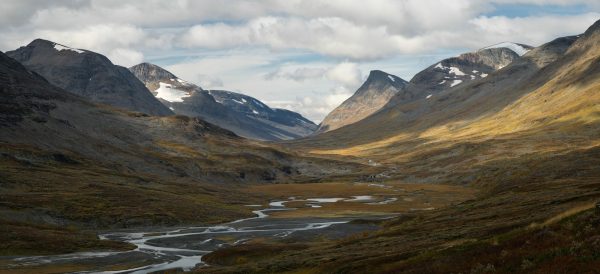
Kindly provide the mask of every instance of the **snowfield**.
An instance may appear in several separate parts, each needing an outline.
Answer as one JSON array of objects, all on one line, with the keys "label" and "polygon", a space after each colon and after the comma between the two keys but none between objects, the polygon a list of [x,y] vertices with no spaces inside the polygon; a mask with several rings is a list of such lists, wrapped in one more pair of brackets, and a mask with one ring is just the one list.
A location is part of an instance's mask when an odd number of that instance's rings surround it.
[{"label": "snowfield", "polygon": [[461,81],[463,80],[454,80],[451,85],[451,87],[453,87],[463,82]]},{"label": "snowfield", "polygon": [[160,87],[156,90],[157,94],[156,97],[159,98],[163,99],[170,102],[183,102],[183,98],[191,96],[185,91],[179,90],[175,88],[174,89],[172,85],[166,83],[160,82],[159,83]]},{"label": "snowfield", "polygon": [[503,42],[501,43],[484,48],[484,49],[499,48],[507,48],[513,51],[519,55],[520,56],[522,56],[528,52],[529,50],[518,44],[510,42]]},{"label": "snowfield", "polygon": [[81,50],[72,48],[56,43],[55,45],[54,43],[54,49],[56,49],[58,51],[68,50],[73,51],[77,53],[82,53],[85,51]]}]

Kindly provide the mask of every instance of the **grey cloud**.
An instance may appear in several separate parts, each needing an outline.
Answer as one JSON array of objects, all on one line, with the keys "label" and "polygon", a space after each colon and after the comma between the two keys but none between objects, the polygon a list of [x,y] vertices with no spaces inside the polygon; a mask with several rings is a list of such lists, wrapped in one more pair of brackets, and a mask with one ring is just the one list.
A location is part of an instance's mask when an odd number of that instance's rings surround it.
[{"label": "grey cloud", "polygon": [[[480,1],[458,0],[453,1],[431,0],[375,0],[367,2],[356,0],[342,0],[320,1],[315,0],[281,1],[272,0],[178,1],[63,0],[55,1],[20,0],[3,2],[3,8],[0,12],[0,34],[6,41],[0,41],[0,50],[9,50],[42,35],[49,39],[66,39],[58,42],[87,46],[83,41],[91,37],[90,32],[81,31],[106,27],[118,29],[134,28],[142,35],[98,34],[90,40],[103,45],[90,48],[107,53],[120,47],[143,52],[146,48],[167,50],[174,48],[227,49],[242,47],[264,47],[275,50],[299,49],[312,51],[327,56],[358,61],[381,59],[399,54],[430,52],[450,47],[457,48],[474,47],[476,43],[490,43],[508,39],[526,43],[537,43],[571,30],[583,28],[600,8],[598,1],[584,0],[500,0]],[[545,20],[550,23],[568,21],[568,28],[547,28],[535,23],[536,17],[497,19],[501,27],[511,28],[511,32],[498,32],[496,28],[480,23],[494,18],[481,18],[479,14],[492,10],[494,3],[528,3],[536,5],[551,4],[563,5],[582,4],[589,8],[588,16],[578,15],[565,18],[558,16]]]}]

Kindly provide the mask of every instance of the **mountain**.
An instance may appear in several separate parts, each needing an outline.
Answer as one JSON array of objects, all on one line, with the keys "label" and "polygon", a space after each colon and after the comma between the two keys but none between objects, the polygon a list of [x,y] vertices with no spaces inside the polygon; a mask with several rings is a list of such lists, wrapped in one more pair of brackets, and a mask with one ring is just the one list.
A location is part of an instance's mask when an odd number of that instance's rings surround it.
[{"label": "mountain", "polygon": [[[442,144],[432,140],[452,140],[458,142],[458,136],[482,136],[498,134],[500,128],[510,131],[513,124],[498,122],[517,115],[524,117],[526,113],[532,113],[533,108],[525,109],[518,113],[493,114],[503,110],[525,95],[549,80],[556,75],[548,73],[548,66],[556,64],[578,38],[577,36],[560,38],[533,49],[521,56],[504,48],[485,49],[437,62],[415,76],[401,93],[397,94],[384,109],[354,124],[298,142],[305,149],[304,144],[320,151],[357,151],[365,157],[387,157],[390,161],[414,149],[430,150]],[[444,77],[465,81],[453,87],[436,88]],[[490,74],[473,77],[466,73],[457,73],[474,70]],[[437,146],[419,147],[414,143],[434,142]],[[492,62],[483,61],[482,54],[488,56],[496,56]],[[479,122],[485,123],[485,129],[475,129]],[[492,114],[499,120],[488,121]],[[547,105],[542,102],[530,102],[536,105]],[[535,126],[534,118],[530,123]],[[378,146],[369,146],[370,142]]]},{"label": "mountain", "polygon": [[414,76],[406,87],[406,91],[391,99],[389,106],[417,99],[430,97],[441,92],[462,84],[486,77],[493,72],[501,69],[516,60],[520,59],[522,55],[533,47],[525,45],[505,42],[481,49],[474,52],[465,53],[458,56],[445,59],[438,62],[428,67]]},{"label": "mountain", "polygon": [[289,140],[310,135],[317,127],[314,123],[297,113],[280,109],[273,109],[253,97],[233,92],[220,90],[205,90],[198,86],[183,80],[157,65],[146,63],[142,63],[130,68],[131,72],[150,89],[157,98],[177,114],[198,117],[232,131],[241,136],[261,140]]},{"label": "mountain", "polygon": [[317,133],[330,131],[355,122],[360,120],[374,113],[387,104],[389,100],[407,85],[406,81],[396,76],[377,70],[373,70],[360,88],[349,98],[327,115],[319,126]]},{"label": "mountain", "polygon": [[213,97],[200,87],[180,79],[168,71],[156,65],[148,63],[142,63],[129,68],[129,69],[151,92],[156,98],[173,111],[177,110],[177,114],[203,118],[205,120],[221,126],[225,125],[227,121],[236,119],[228,109],[221,104],[217,103]]},{"label": "mountain", "polygon": [[445,89],[480,78],[485,78],[491,73],[504,67],[520,57],[516,52],[504,47],[498,48],[489,48],[483,49],[473,52],[462,54],[457,57],[445,59],[433,65],[418,73],[411,79],[411,83],[425,90],[441,90]]},{"label": "mountain", "polygon": [[31,70],[39,74],[54,85],[73,93],[87,98],[92,101],[130,110],[142,112],[147,114],[163,116],[172,114],[172,112],[159,102],[129,70],[123,67],[115,65],[106,57],[91,51],[72,48],[46,40],[36,39],[26,46],[6,53],[10,57],[18,61]]},{"label": "mountain", "polygon": [[455,57],[445,59],[430,66],[418,73],[408,82],[390,74],[380,71],[372,71],[365,82],[354,95],[335,109],[324,119],[316,133],[330,131],[363,119],[385,107],[392,107],[398,104],[429,97],[462,84],[486,77],[491,73],[504,67],[516,60],[520,59],[522,55],[531,50],[531,46],[515,43],[505,42],[487,47],[474,52],[465,53]]},{"label": "mountain", "polygon": [[44,253],[71,252],[95,248],[113,248],[117,245],[98,240],[95,234],[83,233],[80,229],[89,229],[159,225],[173,225],[183,223],[213,223],[251,215],[245,204],[255,202],[251,196],[238,193],[240,186],[247,183],[309,181],[332,175],[342,175],[355,169],[358,165],[317,158],[305,157],[277,146],[272,146],[239,137],[233,133],[199,119],[176,115],[167,117],[151,116],[91,102],[86,98],[54,86],[37,73],[0,52],[0,198],[0,222],[2,250],[9,253],[38,252]]},{"label": "mountain", "polygon": [[219,103],[225,106],[241,117],[239,120],[249,124],[254,124],[252,132],[261,131],[267,132],[275,140],[283,140],[294,139],[310,135],[316,130],[317,125],[296,112],[283,109],[271,108],[257,99],[246,95],[229,91],[219,90],[209,90],[208,93]]}]

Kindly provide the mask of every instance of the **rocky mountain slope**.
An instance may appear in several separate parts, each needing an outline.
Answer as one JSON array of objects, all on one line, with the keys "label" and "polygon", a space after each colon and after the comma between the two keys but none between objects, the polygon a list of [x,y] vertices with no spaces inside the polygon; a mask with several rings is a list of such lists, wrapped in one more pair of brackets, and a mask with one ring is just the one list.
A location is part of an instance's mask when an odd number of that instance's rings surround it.
[{"label": "rocky mountain slope", "polygon": [[0,228],[12,233],[1,233],[0,240],[3,254],[17,254],[31,252],[74,252],[82,248],[105,247],[94,236],[79,234],[78,228],[95,229],[99,228],[215,222],[251,215],[243,204],[252,201],[252,197],[240,194],[236,196],[236,185],[263,182],[309,181],[329,176],[341,176],[355,169],[358,165],[312,157],[304,157],[277,146],[247,140],[198,118],[179,116],[162,117],[127,111],[96,103],[52,85],[38,74],[0,52],[0,198]]},{"label": "rocky mountain slope", "polygon": [[349,98],[327,115],[321,123],[316,133],[319,133],[334,130],[341,127],[358,121],[368,116],[377,111],[387,104],[389,100],[407,85],[406,81],[396,76],[377,70],[372,70],[364,84]]},{"label": "rocky mountain slope", "polygon": [[417,211],[383,223],[383,231],[297,251],[281,252],[267,258],[252,257],[252,252],[245,250],[246,262],[213,268],[212,273],[254,273],[288,271],[320,273],[593,273],[598,266],[597,239],[600,167],[600,20],[581,35],[559,38],[530,50],[520,58],[484,77],[462,84],[427,98],[403,101],[356,123],[306,139],[288,143],[299,149],[330,155],[343,155],[372,159],[388,166],[387,180],[409,183],[447,183],[473,187],[482,190],[477,198],[448,207]]},{"label": "rocky mountain slope", "polygon": [[158,101],[152,95],[136,77],[124,67],[114,65],[107,57],[91,51],[71,48],[51,41],[36,39],[28,45],[6,53],[10,57],[14,58],[31,70],[41,75],[52,84],[75,94],[85,97],[92,101],[130,110],[137,111],[153,115],[169,115],[173,113]]},{"label": "rocky mountain slope", "polygon": [[158,66],[147,63],[143,63],[129,68],[157,97],[175,113],[194,117],[198,117],[232,131],[241,136],[254,139],[265,140],[289,140],[310,135],[317,127],[314,123],[297,113],[280,109],[272,109],[255,98],[234,92],[217,90],[207,91],[198,86],[180,79],[171,73]]}]

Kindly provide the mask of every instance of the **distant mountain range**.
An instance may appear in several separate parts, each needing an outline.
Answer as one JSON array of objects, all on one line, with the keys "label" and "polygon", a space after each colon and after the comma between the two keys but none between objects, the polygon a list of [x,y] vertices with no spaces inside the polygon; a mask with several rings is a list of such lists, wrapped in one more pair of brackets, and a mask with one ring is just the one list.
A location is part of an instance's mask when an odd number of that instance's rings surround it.
[{"label": "distant mountain range", "polygon": [[46,40],[36,39],[28,45],[6,53],[10,57],[20,62],[29,69],[39,74],[52,84],[93,101],[129,110],[138,111],[146,114],[163,116],[177,114],[200,117],[207,121],[229,130],[243,137],[262,140],[287,140],[306,136],[312,134],[318,126],[298,113],[281,109],[273,109],[256,99],[242,94],[225,91],[207,91],[198,86],[180,79],[171,73],[155,65],[145,63],[137,65],[129,69],[115,65],[103,55],[87,50],[73,48]]},{"label": "distant mountain range", "polygon": [[281,109],[274,109],[255,98],[235,92],[220,90],[205,90],[198,86],[181,79],[164,69],[154,64],[142,63],[130,68],[131,72],[164,104],[177,114],[198,117],[232,131],[241,136],[254,139],[265,140],[288,140],[306,136],[312,134],[318,126],[298,113]]}]

